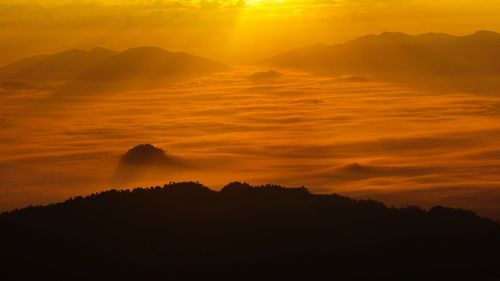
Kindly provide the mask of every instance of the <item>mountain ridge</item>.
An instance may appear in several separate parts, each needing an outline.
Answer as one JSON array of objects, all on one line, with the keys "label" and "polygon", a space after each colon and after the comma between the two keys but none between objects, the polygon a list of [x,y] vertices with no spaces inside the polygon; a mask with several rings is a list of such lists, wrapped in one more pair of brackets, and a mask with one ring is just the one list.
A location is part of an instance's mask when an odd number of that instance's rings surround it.
[{"label": "mountain ridge", "polygon": [[214,191],[197,182],[185,182],[153,187],[148,189],[114,190],[73,198],[64,202],[43,207],[29,207],[0,215],[0,256],[4,262],[3,276],[17,280],[63,279],[82,280],[109,278],[116,280],[156,280],[163,277],[172,280],[198,280],[202,278],[212,280],[260,280],[268,278],[275,280],[330,280],[334,277],[346,280],[417,280],[424,278],[435,280],[468,280],[475,278],[494,280],[499,276],[497,271],[500,249],[500,225],[466,210],[435,207],[427,211],[414,207],[395,209],[372,200],[355,200],[333,194],[312,194],[305,187],[287,188],[276,185],[253,186],[237,182],[229,184],[220,191]]},{"label": "mountain ridge", "polygon": [[155,47],[142,47],[132,48],[119,52],[114,51],[99,47],[88,50],[72,49],[49,55],[39,55],[23,59],[0,67],[0,81],[32,82],[37,81],[41,82],[52,81],[71,81],[75,80],[82,81],[90,80],[107,81],[121,81],[133,79],[166,79],[187,76],[195,76],[228,70],[226,65],[201,57],[180,52],[176,53]]},{"label": "mountain ridge", "polygon": [[500,75],[500,33],[482,30],[469,35],[456,36],[440,33],[427,33],[416,35],[410,35],[398,32],[386,32],[376,35],[370,35],[362,36],[344,43],[331,45],[319,44],[314,44],[288,51],[260,61],[261,64],[284,67],[325,74],[344,75],[359,75],[393,81],[440,81],[444,84],[465,83],[474,84],[491,82],[492,86],[500,86],[494,83]]}]

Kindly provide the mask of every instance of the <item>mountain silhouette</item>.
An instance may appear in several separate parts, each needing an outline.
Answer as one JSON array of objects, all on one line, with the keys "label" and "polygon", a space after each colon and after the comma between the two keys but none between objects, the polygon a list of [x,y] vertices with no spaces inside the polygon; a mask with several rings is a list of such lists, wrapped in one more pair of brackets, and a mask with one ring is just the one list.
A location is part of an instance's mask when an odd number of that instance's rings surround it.
[{"label": "mountain silhouette", "polygon": [[259,72],[254,73],[246,78],[249,80],[257,83],[262,82],[272,82],[282,77],[284,75],[281,73],[273,70],[269,70],[271,71]]},{"label": "mountain silhouette", "polygon": [[76,49],[69,50],[51,55],[36,56],[18,61],[0,68],[0,80],[26,81],[54,80],[58,81],[75,79],[81,73],[94,67],[116,53],[112,51],[100,48],[97,48],[87,51]]},{"label": "mountain silhouette", "polygon": [[166,155],[165,151],[150,144],[144,144],[133,147],[129,150],[123,155],[121,159],[121,163],[128,165],[135,166],[164,165],[168,164],[173,160],[168,156]]},{"label": "mountain silhouette", "polygon": [[125,184],[132,181],[136,181],[154,176],[159,174],[164,175],[167,173],[175,173],[181,170],[191,168],[191,165],[183,159],[173,155],[168,154],[165,150],[150,144],[141,144],[131,148],[122,155],[112,178],[110,181],[116,184]]},{"label": "mountain silhouette", "polygon": [[227,70],[227,66],[204,58],[182,53],[173,53],[159,48],[149,47],[140,47],[126,50],[122,52],[116,52],[101,48],[97,48],[87,51],[75,49],[51,55],[36,56],[18,61],[0,68],[0,81],[19,81],[23,82],[42,81],[67,81],[71,80],[86,81],[119,81],[137,79],[157,80],[161,79],[168,80],[174,78],[194,76]]},{"label": "mountain silhouette", "polygon": [[498,280],[500,260],[500,226],[469,211],[442,207],[435,207],[427,211],[414,207],[398,209],[386,207],[381,203],[368,200],[355,200],[337,195],[312,194],[305,188],[285,188],[276,185],[254,186],[242,183],[231,183],[218,192],[198,183],[187,182],[134,190],[112,190],[41,207],[29,207],[0,215],[0,254],[2,261],[2,280],[261,280]]},{"label": "mountain silhouette", "polygon": [[430,33],[412,36],[403,33],[387,32],[377,35],[364,36],[342,44],[333,45],[315,44],[277,55],[269,59],[263,60],[262,63],[275,66],[290,67],[320,73],[344,75],[359,75],[381,79],[409,81],[422,81],[437,80],[463,82],[474,78],[494,82],[500,75],[500,34],[489,31],[481,31],[465,36],[455,36],[438,33]]},{"label": "mountain silhouette", "polygon": [[173,53],[159,48],[149,47],[142,47],[127,50],[111,57],[87,72],[81,75],[80,79],[91,80],[116,80],[139,79],[152,79],[152,80],[194,76],[216,72],[224,71],[229,69],[227,66],[204,58],[191,55],[184,53]]}]

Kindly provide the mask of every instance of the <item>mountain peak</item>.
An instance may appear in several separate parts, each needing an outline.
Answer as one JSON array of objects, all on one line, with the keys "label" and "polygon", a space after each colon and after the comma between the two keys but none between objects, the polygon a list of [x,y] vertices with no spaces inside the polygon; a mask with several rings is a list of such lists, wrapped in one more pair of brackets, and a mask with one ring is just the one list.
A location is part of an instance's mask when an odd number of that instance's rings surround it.
[{"label": "mountain peak", "polygon": [[500,34],[496,32],[487,30],[480,30],[470,35],[472,36],[486,38],[492,38],[500,36]]},{"label": "mountain peak", "polygon": [[426,33],[420,34],[415,36],[417,39],[432,43],[433,42],[441,41],[445,41],[453,39],[457,38],[456,37],[448,34],[436,32],[428,32],[430,33]]},{"label": "mountain peak", "polygon": [[99,47],[88,50],[72,49],[47,56],[28,58],[0,68],[0,81],[13,80],[27,82],[44,82],[80,80],[107,81],[127,81],[134,80],[151,81],[179,79],[198,76],[229,69],[229,67],[214,61],[185,53],[175,53],[156,47],[139,47],[127,49],[122,52],[117,52]]},{"label": "mountain peak", "polygon": [[379,37],[386,38],[394,39],[395,38],[411,38],[413,37],[409,35],[401,32],[384,32],[380,34]]},{"label": "mountain peak", "polygon": [[115,51],[100,47],[96,47],[89,50],[88,53],[99,54],[106,54],[111,55],[116,53]]},{"label": "mountain peak", "polygon": [[167,163],[171,160],[166,154],[166,152],[162,149],[154,146],[150,144],[142,144],[134,147],[127,151],[121,158],[121,162],[128,165],[159,165]]},{"label": "mountain peak", "polygon": [[155,54],[160,55],[170,54],[172,53],[164,49],[157,47],[145,46],[143,47],[138,47],[130,48],[125,50],[120,54],[125,54],[144,55],[148,54],[151,55]]},{"label": "mountain peak", "polygon": [[439,33],[429,33],[413,36],[398,32],[385,32],[378,35],[367,35],[347,42],[343,44],[333,45],[322,49],[308,48],[296,49],[271,58],[267,65],[271,67],[287,67],[319,73],[362,76],[386,81],[424,83],[441,83],[445,82],[453,87],[462,87],[470,89],[487,90],[500,87],[500,83],[492,79],[485,83],[478,83],[483,77],[497,77],[500,73],[498,62],[500,58],[498,50],[500,43],[500,34],[495,32],[482,30],[467,36],[456,36]]}]

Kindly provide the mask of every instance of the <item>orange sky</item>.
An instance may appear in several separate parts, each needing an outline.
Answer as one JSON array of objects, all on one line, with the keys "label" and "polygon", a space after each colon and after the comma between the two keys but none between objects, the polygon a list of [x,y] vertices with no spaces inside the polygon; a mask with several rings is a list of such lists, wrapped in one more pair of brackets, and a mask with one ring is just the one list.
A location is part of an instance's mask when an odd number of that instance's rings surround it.
[{"label": "orange sky", "polygon": [[[500,178],[498,173],[500,149],[500,99],[494,95],[488,96],[440,89],[424,90],[372,80],[324,77],[276,68],[284,75],[268,84],[248,79],[256,72],[271,69],[238,65],[308,44],[341,42],[364,34],[397,31],[409,33],[442,32],[454,34],[469,34],[482,29],[500,31],[500,2],[484,0],[405,1],[395,0],[267,0],[204,0],[200,1],[170,0],[0,0],[0,65],[39,53],[52,53],[74,48],[88,49],[97,46],[118,50],[141,46],[157,46],[173,51],[182,51],[226,62],[234,67],[226,72],[162,87],[137,90],[129,85],[79,83],[52,88],[44,84],[20,89],[0,88],[0,187],[0,211],[33,203],[53,202],[74,195],[107,189],[115,172],[121,154],[137,144],[152,143],[190,164],[180,171],[161,171],[157,177],[141,176],[127,183],[131,186],[164,183],[173,180],[197,180],[216,188],[234,180],[248,181],[254,184],[274,183],[286,185],[306,185],[316,192],[334,192],[383,200],[391,204],[449,205],[470,208],[500,219]],[[45,69],[64,71],[49,64]]]},{"label": "orange sky", "polygon": [[0,0],[0,63],[6,63],[36,53],[49,53],[70,48],[85,48],[97,46],[120,49],[141,45],[155,45],[175,51],[185,51],[218,59],[229,63],[246,62],[295,47],[316,42],[333,43],[344,41],[360,35],[385,31],[401,31],[411,33],[435,31],[457,34],[467,34],[481,29],[500,30],[500,2],[492,0],[478,0],[474,1],[460,0],[430,1],[413,0],[407,1],[385,0],[374,1],[366,0],[250,0],[203,0],[199,1],[177,0]]}]

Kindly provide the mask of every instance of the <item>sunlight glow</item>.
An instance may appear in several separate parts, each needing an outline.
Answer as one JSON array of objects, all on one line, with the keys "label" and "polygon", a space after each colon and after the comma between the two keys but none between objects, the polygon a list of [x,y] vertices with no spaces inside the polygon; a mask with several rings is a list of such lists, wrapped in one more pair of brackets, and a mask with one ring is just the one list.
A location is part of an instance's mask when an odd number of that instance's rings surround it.
[{"label": "sunlight glow", "polygon": [[287,2],[284,0],[247,0],[246,3],[246,4],[251,6],[252,5],[270,5],[281,4]]}]

